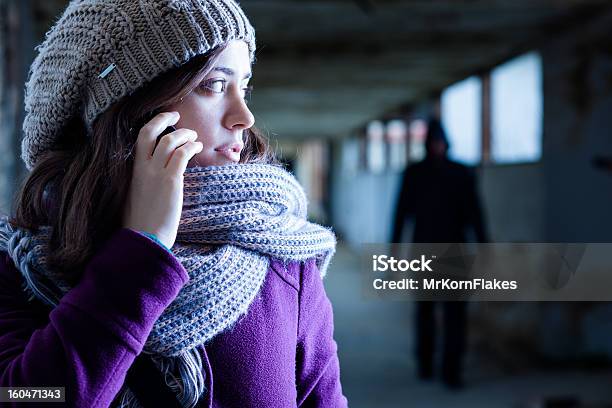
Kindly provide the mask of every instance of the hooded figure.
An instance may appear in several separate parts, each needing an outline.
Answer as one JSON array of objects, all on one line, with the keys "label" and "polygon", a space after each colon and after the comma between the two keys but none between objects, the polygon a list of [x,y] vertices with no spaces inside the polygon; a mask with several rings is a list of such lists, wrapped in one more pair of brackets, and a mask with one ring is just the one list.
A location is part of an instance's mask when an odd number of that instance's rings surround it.
[{"label": "hooded figure", "polygon": [[[392,242],[397,243],[401,242],[403,228],[406,218],[414,218],[413,243],[457,243],[466,242],[468,228],[473,228],[478,243],[487,241],[481,209],[476,188],[476,178],[468,167],[448,159],[447,155],[449,144],[446,134],[439,120],[430,118],[425,142],[426,150],[426,159],[407,168],[404,175],[395,217]],[[441,376],[446,385],[452,388],[460,388],[462,384],[462,357],[465,349],[466,337],[466,302],[443,302],[444,333]],[[436,302],[418,302],[416,308],[416,351],[419,378],[430,379],[434,371],[435,320],[434,307]]]}]

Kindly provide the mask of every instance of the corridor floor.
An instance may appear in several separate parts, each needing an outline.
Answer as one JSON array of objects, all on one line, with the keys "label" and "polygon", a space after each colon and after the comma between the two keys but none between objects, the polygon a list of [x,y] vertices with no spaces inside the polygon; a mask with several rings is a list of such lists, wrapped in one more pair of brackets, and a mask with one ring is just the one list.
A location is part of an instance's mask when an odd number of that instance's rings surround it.
[{"label": "corridor floor", "polygon": [[343,390],[352,408],[380,408],[403,407],[436,408],[450,407],[457,408],[545,408],[536,402],[545,397],[558,397],[573,396],[581,401],[581,407],[603,408],[612,406],[612,372],[587,373],[575,371],[565,372],[537,372],[511,376],[498,371],[485,370],[470,362],[469,351],[466,360],[466,388],[459,392],[448,391],[437,382],[427,383],[419,382],[414,375],[415,368],[412,356],[412,315],[411,302],[368,300],[361,295],[361,285],[358,267],[358,254],[343,246],[339,246],[324,282],[326,290],[334,308],[335,338],[338,344]]}]

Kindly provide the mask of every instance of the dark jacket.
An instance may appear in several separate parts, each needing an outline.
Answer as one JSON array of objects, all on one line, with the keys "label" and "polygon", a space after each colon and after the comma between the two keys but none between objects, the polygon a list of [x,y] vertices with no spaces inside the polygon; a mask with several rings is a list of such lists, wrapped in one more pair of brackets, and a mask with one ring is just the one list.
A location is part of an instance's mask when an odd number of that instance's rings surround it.
[{"label": "dark jacket", "polygon": [[413,242],[432,243],[457,243],[466,241],[466,229],[471,226],[474,230],[478,242],[486,242],[487,238],[483,218],[476,187],[476,178],[468,167],[447,159],[437,161],[426,159],[407,168],[404,175],[395,215],[392,242],[401,242],[402,230],[406,217],[414,216],[414,231]]}]

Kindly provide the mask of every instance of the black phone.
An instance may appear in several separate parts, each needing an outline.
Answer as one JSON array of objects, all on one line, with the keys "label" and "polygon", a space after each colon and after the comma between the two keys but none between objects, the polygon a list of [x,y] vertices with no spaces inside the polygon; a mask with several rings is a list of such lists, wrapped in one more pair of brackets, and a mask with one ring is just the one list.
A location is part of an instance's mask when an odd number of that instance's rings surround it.
[{"label": "black phone", "polygon": [[170,125],[159,135],[157,137],[154,149],[156,148],[160,141],[163,136],[177,130],[175,126],[171,125]]},{"label": "black phone", "polygon": [[[159,111],[155,111],[145,115],[145,116],[142,120],[141,119],[133,129],[137,132],[147,123],[155,116],[159,113]],[[171,125],[166,128],[162,133],[157,136],[155,144],[153,151],[154,151],[162,137],[167,134],[177,130],[175,126]]]}]

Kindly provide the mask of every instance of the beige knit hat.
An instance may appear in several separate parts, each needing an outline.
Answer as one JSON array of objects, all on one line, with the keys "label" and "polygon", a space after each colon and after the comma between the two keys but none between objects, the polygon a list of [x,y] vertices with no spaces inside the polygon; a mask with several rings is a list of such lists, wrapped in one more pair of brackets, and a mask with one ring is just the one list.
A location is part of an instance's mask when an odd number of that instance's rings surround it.
[{"label": "beige knit hat", "polygon": [[232,39],[240,39],[247,42],[252,63],[255,55],[255,33],[253,27],[236,1],[232,0],[72,0],[60,18],[47,33],[44,42],[36,48],[39,52],[31,66],[25,92],[25,117],[23,125],[22,158],[30,171],[43,152],[53,147],[60,133],[69,120],[77,115],[83,118],[89,132],[95,119],[115,102],[130,94],[163,72],[186,63],[190,59]]}]

